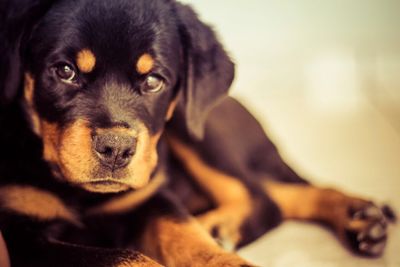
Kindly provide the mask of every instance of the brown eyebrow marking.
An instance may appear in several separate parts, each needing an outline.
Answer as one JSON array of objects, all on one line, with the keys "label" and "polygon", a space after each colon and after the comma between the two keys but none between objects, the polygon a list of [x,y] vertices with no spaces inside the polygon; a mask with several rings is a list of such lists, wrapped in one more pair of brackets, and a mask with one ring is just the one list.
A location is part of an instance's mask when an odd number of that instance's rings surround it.
[{"label": "brown eyebrow marking", "polygon": [[80,71],[84,73],[88,73],[92,71],[94,69],[96,62],[96,58],[92,51],[88,49],[83,49],[77,53],[77,55],[76,59],[77,65]]},{"label": "brown eyebrow marking", "polygon": [[150,54],[146,53],[139,57],[139,58],[136,65],[136,70],[137,68],[138,73],[142,74],[146,74],[150,72],[152,69],[154,65],[154,60]]}]

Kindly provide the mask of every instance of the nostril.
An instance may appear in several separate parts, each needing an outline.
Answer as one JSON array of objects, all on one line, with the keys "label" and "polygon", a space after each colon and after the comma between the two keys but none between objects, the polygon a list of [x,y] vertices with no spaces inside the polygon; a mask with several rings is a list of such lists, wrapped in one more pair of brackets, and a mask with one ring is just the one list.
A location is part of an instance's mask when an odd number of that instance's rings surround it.
[{"label": "nostril", "polygon": [[133,152],[131,149],[126,149],[122,154],[122,158],[125,159],[132,157],[134,153]]},{"label": "nostril", "polygon": [[95,151],[103,157],[109,157],[113,156],[115,149],[111,146],[99,141],[100,142],[96,142],[94,146]]},{"label": "nostril", "polygon": [[113,149],[110,147],[106,147],[104,153],[104,154],[108,156],[112,156],[113,152]]},{"label": "nostril", "polygon": [[107,147],[103,147],[105,148],[100,150],[100,152],[98,149],[98,152],[104,155],[104,156],[111,157],[113,153],[113,148],[112,148],[108,146],[105,146]]}]

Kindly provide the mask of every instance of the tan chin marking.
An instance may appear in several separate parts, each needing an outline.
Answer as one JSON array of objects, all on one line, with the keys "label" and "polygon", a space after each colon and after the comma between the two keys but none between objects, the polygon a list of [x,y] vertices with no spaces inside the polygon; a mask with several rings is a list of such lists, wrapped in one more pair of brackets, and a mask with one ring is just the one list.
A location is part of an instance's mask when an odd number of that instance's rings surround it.
[{"label": "tan chin marking", "polygon": [[154,60],[150,54],[144,53],[138,60],[136,66],[136,70],[141,74],[145,74],[149,73],[152,69],[154,65]]},{"label": "tan chin marking", "polygon": [[101,204],[101,205],[94,207],[88,211],[88,215],[105,214],[116,214],[123,213],[136,208],[149,198],[156,193],[161,186],[166,182],[166,178],[163,171],[158,171],[154,178],[150,181],[148,185],[143,188],[133,191],[127,193],[121,196],[114,197],[111,200]]},{"label": "tan chin marking", "polygon": [[0,204],[3,209],[10,210],[14,212],[36,218],[45,221],[57,219],[60,219],[68,221],[76,225],[81,225],[75,214],[55,195],[51,193],[34,187],[28,186],[11,185],[9,186],[0,187]]},{"label": "tan chin marking", "polygon": [[31,124],[31,127],[34,133],[39,136],[41,135],[40,119],[38,114],[34,106],[34,83],[35,83],[34,79],[31,74],[26,72],[25,74],[24,87],[24,96],[26,113],[27,113],[29,120]]},{"label": "tan chin marking", "polygon": [[88,191],[100,193],[116,193],[125,191],[130,189],[130,186],[126,184],[120,183],[115,181],[109,181],[105,180],[104,182],[100,182],[88,183],[81,184],[81,187]]},{"label": "tan chin marking", "polygon": [[96,58],[92,51],[88,49],[83,49],[77,53],[76,60],[77,65],[80,71],[84,73],[90,73],[94,69],[96,62]]},{"label": "tan chin marking", "polygon": [[161,135],[161,131],[153,136],[150,135],[147,129],[143,124],[140,127],[137,144],[137,148],[132,160],[128,167],[129,179],[128,177],[127,183],[131,185],[133,189],[138,189],[144,187],[148,182],[151,174],[156,166],[158,158],[157,151],[157,144]]}]

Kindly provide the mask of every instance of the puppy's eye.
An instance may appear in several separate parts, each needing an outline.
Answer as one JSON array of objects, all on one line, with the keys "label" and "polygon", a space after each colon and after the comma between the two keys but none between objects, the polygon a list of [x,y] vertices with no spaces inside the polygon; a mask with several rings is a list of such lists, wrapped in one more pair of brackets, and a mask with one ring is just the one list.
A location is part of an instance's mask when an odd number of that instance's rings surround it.
[{"label": "puppy's eye", "polygon": [[55,71],[58,77],[64,82],[69,83],[73,83],[76,79],[76,73],[73,67],[67,64],[61,64],[56,67]]},{"label": "puppy's eye", "polygon": [[146,79],[143,84],[141,89],[143,93],[156,93],[160,91],[164,88],[165,83],[163,79],[160,77],[156,75],[150,75],[146,77]]}]

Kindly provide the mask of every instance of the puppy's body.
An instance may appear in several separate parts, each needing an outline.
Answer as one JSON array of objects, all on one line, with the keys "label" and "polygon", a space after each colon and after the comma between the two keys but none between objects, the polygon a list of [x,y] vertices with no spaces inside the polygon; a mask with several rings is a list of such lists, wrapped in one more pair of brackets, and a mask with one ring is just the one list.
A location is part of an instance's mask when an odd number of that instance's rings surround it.
[{"label": "puppy's body", "polygon": [[72,2],[61,1],[7,1],[1,9],[5,19],[1,31],[1,70],[0,143],[2,150],[0,165],[0,228],[6,241],[13,266],[156,266],[160,263],[169,266],[249,266],[246,261],[220,247],[237,248],[252,241],[285,219],[295,219],[319,221],[331,227],[354,252],[375,256],[381,254],[385,245],[387,220],[383,212],[371,202],[351,197],[334,190],[317,188],[308,183],[285,164],[257,121],[236,100],[225,96],[233,78],[233,64],[209,27],[201,23],[190,8],[172,1],[91,1],[81,0]]}]

